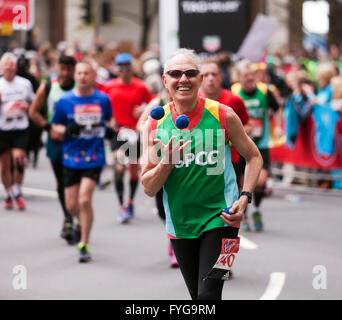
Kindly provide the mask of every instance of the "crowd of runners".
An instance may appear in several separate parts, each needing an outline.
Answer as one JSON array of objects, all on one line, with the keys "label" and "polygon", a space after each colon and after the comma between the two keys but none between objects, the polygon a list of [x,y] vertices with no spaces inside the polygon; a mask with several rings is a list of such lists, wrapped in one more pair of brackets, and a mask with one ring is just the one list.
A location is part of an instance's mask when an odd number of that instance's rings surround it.
[{"label": "crowd of runners", "polygon": [[[300,122],[311,114],[318,118],[319,106],[330,106],[329,126],[333,126],[339,121],[342,110],[342,81],[340,77],[342,66],[339,48],[333,45],[328,52],[280,50],[272,55],[267,54],[257,63],[222,53],[200,62],[191,50],[183,49],[176,52],[163,66],[160,62],[157,47],[140,54],[128,41],[116,46],[101,46],[83,53],[76,45],[60,49],[44,48],[35,52],[16,49],[2,54],[0,62],[0,153],[1,179],[5,192],[3,208],[25,210],[26,204],[22,188],[30,151],[34,152],[33,165],[37,165],[37,155],[42,145],[42,132],[46,132],[45,148],[55,177],[61,213],[61,237],[69,243],[78,245],[80,263],[92,260],[89,244],[94,215],[92,198],[96,188],[101,182],[101,174],[106,164],[106,144],[110,145],[113,159],[113,185],[118,200],[117,217],[119,223],[129,223],[135,216],[135,196],[140,180],[147,195],[155,197],[158,214],[165,224],[170,243],[171,267],[180,267],[192,298],[220,298],[222,283],[200,282],[217,259],[221,238],[236,239],[239,231],[263,231],[262,201],[267,195],[267,181],[270,176],[271,162],[269,148],[271,138],[286,136],[287,145],[295,144],[295,135],[291,135],[287,123],[296,113]],[[163,135],[176,129],[174,121],[178,114],[186,114],[191,122],[187,130],[194,132],[189,140]],[[206,139],[208,130],[223,130],[224,136],[214,132],[214,152],[219,155],[223,146],[224,156],[208,156],[207,146],[197,149],[198,134]],[[164,105],[165,118],[154,121],[150,116],[151,108]],[[215,174],[207,174],[220,161],[224,162],[224,170]],[[197,273],[192,268],[197,255],[206,257],[196,263]],[[188,148],[191,152],[181,161]],[[330,139],[325,132],[324,142]],[[230,213],[222,211],[230,206]]]}]

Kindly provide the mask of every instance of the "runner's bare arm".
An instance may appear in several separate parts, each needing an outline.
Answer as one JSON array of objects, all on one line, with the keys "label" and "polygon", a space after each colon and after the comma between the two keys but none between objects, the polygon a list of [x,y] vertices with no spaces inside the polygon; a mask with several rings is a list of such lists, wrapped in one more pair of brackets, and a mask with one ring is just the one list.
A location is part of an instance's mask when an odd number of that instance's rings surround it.
[{"label": "runner's bare arm", "polygon": [[150,129],[149,123],[147,120],[143,126],[142,134],[143,132],[143,142],[142,165],[142,175],[141,180],[143,187],[144,191],[148,196],[153,197],[160,189],[164,184],[173,168],[173,164],[164,164],[161,162],[159,162],[157,152]]},{"label": "runner's bare arm", "polygon": [[47,124],[47,120],[40,114],[40,112],[43,107],[46,98],[45,89],[45,83],[44,83],[39,86],[39,87],[36,94],[34,99],[29,109],[29,118],[38,126],[42,128]]},{"label": "runner's bare arm", "polygon": [[116,124],[116,121],[114,117],[111,117],[107,122],[106,120],[106,125],[110,127],[115,128]]},{"label": "runner's bare arm", "polygon": [[[45,102],[46,98],[45,88],[46,84],[42,83],[38,89],[34,99],[29,109],[29,118],[38,126],[42,128],[46,127],[48,123],[48,121],[42,116],[40,112]],[[51,124],[51,128],[47,129],[50,136],[53,140],[63,141],[64,137],[64,133],[62,133],[66,130],[61,127],[56,126]]]},{"label": "runner's bare arm", "polygon": [[[229,138],[241,156],[245,157],[246,164],[244,184],[242,190],[252,193],[257,183],[261,169],[262,169],[263,161],[260,152],[252,140],[248,136],[245,131],[239,118],[232,109],[228,109],[226,113],[226,120],[227,128],[229,128],[228,133]],[[233,226],[241,221],[248,202],[247,197],[242,197],[234,203],[230,212],[235,214],[231,215],[223,213],[221,217],[228,225]]]}]

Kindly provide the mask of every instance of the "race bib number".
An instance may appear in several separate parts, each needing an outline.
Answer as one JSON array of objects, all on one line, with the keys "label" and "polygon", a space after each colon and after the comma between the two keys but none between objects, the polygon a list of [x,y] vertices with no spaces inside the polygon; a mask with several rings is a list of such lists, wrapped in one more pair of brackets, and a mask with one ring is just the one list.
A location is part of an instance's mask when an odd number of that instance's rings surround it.
[{"label": "race bib number", "polygon": [[102,111],[100,105],[94,104],[91,104],[87,105],[76,105],[74,108],[74,118],[76,123],[82,126],[84,126],[89,130],[92,126],[96,126],[101,123]]},{"label": "race bib number", "polygon": [[254,138],[261,138],[263,134],[263,123],[262,119],[260,119],[250,118],[253,129],[252,130],[251,137]]},{"label": "race bib number", "polygon": [[117,139],[119,141],[123,141],[128,142],[131,144],[135,144],[138,140],[138,133],[135,131],[131,129],[125,127],[121,127],[118,134]]},{"label": "race bib number", "polygon": [[25,114],[29,106],[27,102],[22,100],[18,101],[11,101],[3,104],[2,107],[4,113],[6,117],[6,118],[10,118],[23,117]]},{"label": "race bib number", "polygon": [[222,243],[221,252],[219,257],[213,268],[207,276],[207,278],[214,279],[224,280],[225,281],[229,279],[230,272],[236,257],[237,253],[239,252],[240,242],[240,238],[235,239],[222,239]]}]

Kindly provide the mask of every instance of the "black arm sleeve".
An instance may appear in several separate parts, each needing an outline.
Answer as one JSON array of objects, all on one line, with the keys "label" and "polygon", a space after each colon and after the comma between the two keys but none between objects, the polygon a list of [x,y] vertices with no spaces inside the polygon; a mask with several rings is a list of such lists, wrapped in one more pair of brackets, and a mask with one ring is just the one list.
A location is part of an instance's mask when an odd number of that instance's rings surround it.
[{"label": "black arm sleeve", "polygon": [[74,137],[78,136],[82,127],[76,123],[74,122],[73,122],[67,127],[66,131],[66,135],[69,136]]},{"label": "black arm sleeve", "polygon": [[267,92],[268,105],[274,112],[278,111],[280,107],[277,101],[276,100],[276,99],[271,91],[271,90],[268,89]]},{"label": "black arm sleeve", "polygon": [[108,127],[106,125],[105,132],[105,139],[110,140],[114,139],[114,138],[117,134],[117,133],[114,128]]}]

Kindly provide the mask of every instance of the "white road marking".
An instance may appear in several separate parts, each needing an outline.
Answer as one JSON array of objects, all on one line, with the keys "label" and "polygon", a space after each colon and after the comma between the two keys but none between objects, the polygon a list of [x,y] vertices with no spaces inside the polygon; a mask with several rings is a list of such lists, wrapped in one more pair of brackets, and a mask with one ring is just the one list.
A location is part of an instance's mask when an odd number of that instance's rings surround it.
[{"label": "white road marking", "polygon": [[[56,191],[48,190],[33,188],[22,187],[23,194],[25,195],[25,194],[29,195],[46,197],[51,198],[57,198],[58,196]],[[5,192],[5,189],[3,188],[2,187],[2,191]]]},{"label": "white road marking", "polygon": [[58,196],[56,191],[46,190],[42,189],[32,188],[23,187],[22,190],[24,194],[40,196],[52,198],[57,198]]},{"label": "white road marking", "polygon": [[258,300],[276,300],[280,294],[285,283],[286,275],[285,273],[281,272],[274,272],[270,274],[270,280],[266,289],[264,293],[260,299]]},{"label": "white road marking", "polygon": [[250,250],[254,250],[258,248],[258,245],[244,237],[240,235],[239,234],[240,240],[240,246],[245,249]]}]

